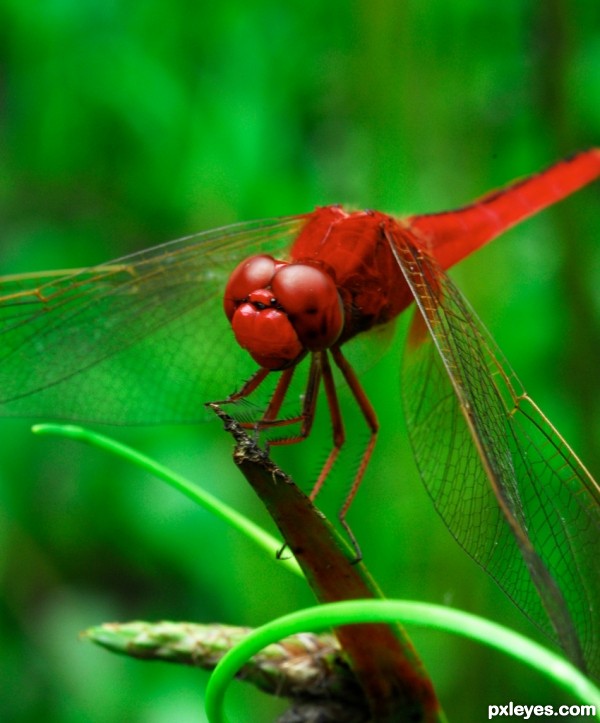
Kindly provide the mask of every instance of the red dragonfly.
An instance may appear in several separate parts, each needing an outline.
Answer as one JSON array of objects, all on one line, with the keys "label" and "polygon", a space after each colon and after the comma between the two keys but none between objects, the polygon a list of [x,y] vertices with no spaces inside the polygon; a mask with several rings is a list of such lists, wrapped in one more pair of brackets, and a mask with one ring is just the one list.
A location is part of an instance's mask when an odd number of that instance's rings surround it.
[{"label": "red dragonfly", "polygon": [[[118,424],[191,423],[201,419],[202,402],[224,398],[232,402],[256,396],[268,377],[278,379],[256,425],[262,430],[297,423],[300,431],[270,443],[289,444],[309,436],[321,381],[325,390],[333,428],[333,449],[311,493],[315,497],[344,443],[344,430],[330,360],[340,369],[372,433],[349,495],[340,513],[343,522],[373,450],[378,427],[376,415],[341,347],[358,335],[391,321],[415,301],[418,307],[409,334],[402,373],[406,415],[417,463],[434,505],[457,541],[497,582],[526,615],[563,646],[570,659],[595,678],[600,678],[600,487],[522,387],[511,369],[445,271],[514,224],[571,194],[600,175],[600,150],[589,150],[456,211],[397,219],[375,211],[347,212],[335,205],[304,215],[236,225],[171,242],[116,261],[80,271],[37,273],[0,278],[0,414],[86,420]],[[310,362],[302,409],[295,417],[279,419],[296,367],[307,356]],[[231,393],[250,356],[259,368],[238,391]]]}]

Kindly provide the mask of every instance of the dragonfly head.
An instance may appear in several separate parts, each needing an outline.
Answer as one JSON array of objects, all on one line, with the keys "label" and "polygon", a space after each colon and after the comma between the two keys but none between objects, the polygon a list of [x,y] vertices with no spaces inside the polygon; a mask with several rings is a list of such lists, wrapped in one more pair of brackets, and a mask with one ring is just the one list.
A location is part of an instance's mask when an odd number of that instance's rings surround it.
[{"label": "dragonfly head", "polygon": [[258,255],[245,260],[232,272],[225,290],[224,309],[231,324],[238,344],[249,352],[257,363],[266,369],[279,370],[295,365],[307,352],[322,350],[332,346],[341,334],[344,324],[343,306],[335,283],[330,275],[318,267],[306,264],[281,262],[265,255]]}]

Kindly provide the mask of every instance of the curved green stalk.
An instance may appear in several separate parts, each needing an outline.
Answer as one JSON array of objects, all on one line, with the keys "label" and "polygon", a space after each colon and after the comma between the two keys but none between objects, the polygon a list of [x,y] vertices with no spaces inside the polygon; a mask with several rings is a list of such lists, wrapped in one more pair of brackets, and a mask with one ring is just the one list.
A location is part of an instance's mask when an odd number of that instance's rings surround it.
[{"label": "curved green stalk", "polygon": [[[223,520],[245,535],[272,558],[277,550],[281,548],[281,542],[235,510],[193,483],[130,447],[97,432],[75,425],[39,424],[31,428],[35,434],[48,434],[61,436],[87,443],[116,455],[158,477],[202,507]],[[302,576],[301,570],[294,558],[281,558],[280,563],[290,571]]]},{"label": "curved green stalk", "polygon": [[534,642],[502,626],[462,611],[431,604],[409,601],[375,600],[352,600],[307,608],[276,619],[257,629],[224,656],[210,678],[205,697],[205,711],[211,723],[225,723],[226,719],[223,712],[223,701],[226,688],[242,665],[265,646],[275,642],[286,636],[308,630],[315,632],[334,626],[369,622],[390,623],[399,621],[452,632],[485,643],[542,672],[546,677],[583,702],[596,706],[596,718],[600,721],[600,690],[578,670],[564,659]]}]

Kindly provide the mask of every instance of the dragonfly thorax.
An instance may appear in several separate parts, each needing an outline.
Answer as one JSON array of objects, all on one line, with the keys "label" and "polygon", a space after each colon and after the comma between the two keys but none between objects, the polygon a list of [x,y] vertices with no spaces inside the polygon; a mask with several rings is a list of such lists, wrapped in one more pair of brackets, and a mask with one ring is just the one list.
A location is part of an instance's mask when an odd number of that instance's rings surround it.
[{"label": "dragonfly thorax", "polygon": [[293,366],[308,352],[327,349],[335,343],[343,330],[344,322],[343,306],[335,283],[331,276],[320,268],[307,264],[278,261],[267,255],[258,255],[245,260],[232,272],[225,291],[224,308],[239,345],[248,351],[255,361],[264,368],[278,370]]}]

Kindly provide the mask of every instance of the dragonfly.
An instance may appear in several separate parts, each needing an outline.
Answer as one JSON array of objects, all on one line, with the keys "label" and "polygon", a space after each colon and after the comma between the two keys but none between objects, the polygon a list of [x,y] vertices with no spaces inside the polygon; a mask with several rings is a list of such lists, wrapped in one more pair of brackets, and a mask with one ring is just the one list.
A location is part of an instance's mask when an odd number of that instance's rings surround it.
[{"label": "dragonfly", "polygon": [[[346,440],[335,378],[345,380],[371,433],[349,493],[339,513],[342,523],[364,475],[377,438],[378,419],[346,350],[366,333],[388,325],[409,306],[417,305],[405,346],[401,375],[405,414],[417,466],[434,505],[454,538],[528,617],[561,646],[572,661],[596,680],[600,679],[600,487],[576,455],[525,390],[485,328],[447,274],[448,269],[509,228],[580,189],[600,176],[600,149],[590,149],[453,211],[396,218],[376,211],[349,211],[330,205],[305,214],[238,224],[184,238],[86,269],[28,273],[0,277],[0,414],[119,424],[195,423],[203,418],[203,403],[216,399],[232,404],[254,399],[270,380],[274,381],[253,424],[259,430],[281,433],[270,444],[291,444],[309,438],[320,391],[323,387],[332,425],[333,447],[310,493],[313,500],[327,478]],[[296,371],[306,359],[308,369],[301,402],[295,415],[282,414]]]}]

